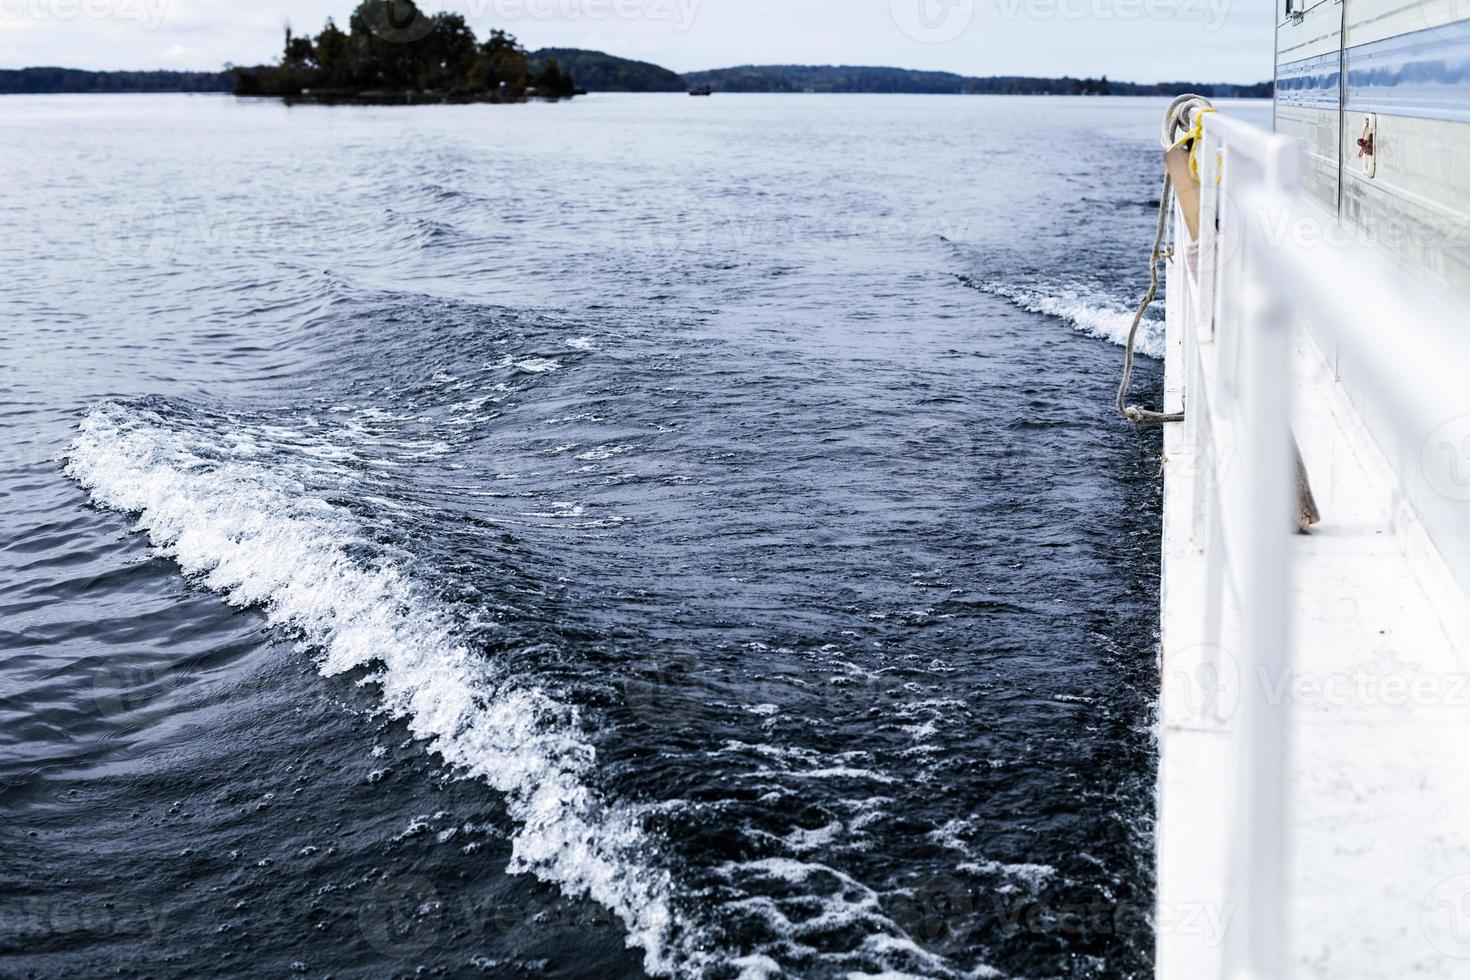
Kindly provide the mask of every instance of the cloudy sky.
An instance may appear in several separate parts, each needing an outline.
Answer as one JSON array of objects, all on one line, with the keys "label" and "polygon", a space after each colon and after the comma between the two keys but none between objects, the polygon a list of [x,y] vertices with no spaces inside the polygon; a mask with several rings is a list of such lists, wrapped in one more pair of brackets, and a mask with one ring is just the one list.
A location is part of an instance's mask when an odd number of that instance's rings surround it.
[{"label": "cloudy sky", "polygon": [[[1125,80],[1257,81],[1271,77],[1273,0],[421,0],[421,8],[462,12],[480,32],[494,25],[512,31],[527,47],[570,46],[598,49],[655,62],[679,71],[753,63],[806,63],[890,65],[982,75],[1102,75]],[[278,53],[284,24],[315,33],[329,15],[344,24],[356,0],[0,0],[0,68],[51,65],[104,69],[135,68],[217,69],[227,62],[250,64],[271,61]]]}]

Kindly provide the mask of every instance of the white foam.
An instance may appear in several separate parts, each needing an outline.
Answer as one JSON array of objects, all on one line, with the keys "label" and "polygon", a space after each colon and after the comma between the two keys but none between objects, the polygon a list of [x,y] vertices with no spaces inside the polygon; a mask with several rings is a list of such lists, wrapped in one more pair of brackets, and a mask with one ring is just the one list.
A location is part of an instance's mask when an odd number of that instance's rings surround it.
[{"label": "white foam", "polygon": [[[1056,317],[1070,323],[1083,334],[1125,346],[1135,311],[1122,309],[1114,302],[1084,290],[1065,288],[1049,293],[1017,288],[997,283],[987,283],[982,286],[988,292],[1006,299],[1024,310]],[[1138,353],[1161,360],[1164,355],[1164,322],[1158,319],[1146,318],[1140,325],[1135,347]]]},{"label": "white foam", "polygon": [[835,766],[818,769],[801,771],[790,771],[780,774],[790,777],[804,779],[852,779],[869,780],[881,783],[893,783],[897,781],[894,777],[869,769],[844,766]]},{"label": "white foam", "polygon": [[1015,864],[1005,864],[997,861],[985,860],[978,862],[968,862],[957,865],[957,870],[980,874],[997,874],[1016,879],[1023,883],[1030,890],[1034,892],[1057,874],[1057,870],[1049,865],[1019,863]]},{"label": "white foam", "polygon": [[774,960],[767,956],[759,954],[754,954],[732,959],[730,965],[738,969],[740,980],[768,980],[781,977],[784,972],[779,964]]},{"label": "white foam", "polygon": [[833,821],[821,827],[813,829],[798,828],[781,838],[786,847],[796,853],[803,853],[831,843],[844,828],[840,821]]},{"label": "white foam", "polygon": [[496,364],[486,366],[502,369],[512,367],[521,372],[535,374],[544,373],[559,370],[562,364],[553,358],[533,356],[528,356],[522,358],[506,357]]},{"label": "white foam", "polygon": [[[721,875],[733,880],[755,876],[800,885],[820,879],[819,889],[805,894],[794,909],[797,919],[788,916],[781,901],[764,895],[753,895],[729,904],[730,908],[759,916],[780,938],[780,944],[820,957],[831,965],[863,956],[880,961],[897,959],[921,967],[926,977],[954,976],[957,972],[949,961],[919,944],[885,914],[879,893],[830,865],[782,857],[774,857],[750,861],[726,863],[719,868]],[[829,950],[819,953],[822,937],[854,927],[865,926],[867,933],[857,949],[842,953]],[[872,976],[914,976],[893,970]]]},{"label": "white foam", "polygon": [[577,455],[575,459],[586,461],[605,460],[627,452],[632,448],[625,445],[601,445]]},{"label": "white foam", "polygon": [[644,846],[636,811],[605,803],[587,784],[595,749],[583,738],[577,710],[504,673],[462,641],[451,611],[423,596],[404,567],[385,557],[369,564],[352,558],[349,550],[362,536],[349,512],[304,494],[300,485],[267,464],[248,459],[206,459],[153,413],[107,403],[89,411],[67,456],[66,470],[100,505],[135,514],[154,546],[236,606],[259,606],[274,624],[293,630],[316,652],[323,675],[370,669],[385,707],[461,773],[481,779],[505,795],[507,810],[517,823],[510,871],[533,873],[570,895],[588,896],[618,914],[650,973],[697,972],[707,960],[692,931],[676,946],[668,875],[637,863]]},{"label": "white foam", "polygon": [[949,820],[941,827],[929,832],[928,836],[931,840],[943,847],[964,853],[968,853],[969,845],[964,837],[974,831],[974,821],[970,818],[958,818]]}]

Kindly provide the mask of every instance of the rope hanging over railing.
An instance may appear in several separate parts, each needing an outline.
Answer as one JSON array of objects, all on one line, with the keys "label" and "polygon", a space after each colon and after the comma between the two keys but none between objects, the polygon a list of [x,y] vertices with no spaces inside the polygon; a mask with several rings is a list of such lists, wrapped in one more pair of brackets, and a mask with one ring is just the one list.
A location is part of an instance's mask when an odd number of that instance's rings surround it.
[{"label": "rope hanging over railing", "polygon": [[[1158,424],[1182,421],[1185,414],[1159,412],[1134,404],[1126,404],[1134,365],[1136,337],[1147,311],[1156,298],[1159,287],[1159,264],[1164,259],[1163,246],[1174,188],[1171,176],[1166,169],[1160,196],[1156,234],[1150,254],[1150,282],[1134,317],[1127,337],[1123,374],[1115,402],[1118,411],[1131,422],[1138,424]],[[1192,142],[1198,146],[1203,114],[1215,111],[1210,100],[1198,94],[1184,94],[1173,100],[1165,115],[1161,140],[1162,147],[1167,150]],[[1191,171],[1197,173],[1196,165],[1191,154]]]}]

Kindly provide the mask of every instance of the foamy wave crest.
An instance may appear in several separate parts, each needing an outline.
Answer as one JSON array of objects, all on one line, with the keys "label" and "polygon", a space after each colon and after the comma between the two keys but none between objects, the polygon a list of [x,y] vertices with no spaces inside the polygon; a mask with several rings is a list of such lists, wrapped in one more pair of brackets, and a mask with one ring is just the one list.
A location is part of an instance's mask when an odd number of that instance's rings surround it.
[{"label": "foamy wave crest", "polygon": [[316,652],[323,675],[369,669],[386,708],[406,721],[412,733],[460,771],[483,780],[505,795],[508,811],[518,824],[510,871],[533,873],[570,895],[590,897],[618,915],[628,931],[628,945],[645,949],[645,966],[651,973],[698,972],[702,962],[692,939],[680,946],[667,874],[639,865],[645,847],[636,810],[603,802],[587,785],[595,750],[582,736],[577,709],[503,674],[463,642],[448,608],[424,596],[407,571],[386,557],[364,562],[348,551],[363,538],[349,512],[306,494],[300,484],[263,464],[239,458],[210,459],[154,412],[106,403],[88,412],[66,457],[66,471],[102,506],[134,514],[154,546],[236,606],[259,606],[273,623],[294,631]]},{"label": "foamy wave crest", "polygon": [[[1126,345],[1135,311],[1123,309],[1112,301],[1082,290],[1063,289],[1051,294],[988,282],[982,288],[995,295],[1003,297],[1022,309],[1062,319],[1089,336],[1106,340],[1121,346]],[[1135,348],[1138,353],[1160,359],[1164,356],[1164,324],[1162,320],[1146,317],[1140,325]]]}]

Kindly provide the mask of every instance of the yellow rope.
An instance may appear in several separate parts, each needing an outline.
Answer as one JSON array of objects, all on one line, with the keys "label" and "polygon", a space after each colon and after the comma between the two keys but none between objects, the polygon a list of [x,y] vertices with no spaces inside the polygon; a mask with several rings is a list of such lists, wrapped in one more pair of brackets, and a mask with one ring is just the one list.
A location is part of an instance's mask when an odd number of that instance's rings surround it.
[{"label": "yellow rope", "polygon": [[1203,118],[1206,114],[1216,112],[1215,108],[1199,107],[1192,114],[1193,118],[1191,128],[1171,145],[1166,145],[1165,149],[1175,149],[1189,144],[1189,161],[1190,173],[1198,184],[1199,178],[1198,151],[1203,139]]}]

